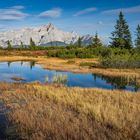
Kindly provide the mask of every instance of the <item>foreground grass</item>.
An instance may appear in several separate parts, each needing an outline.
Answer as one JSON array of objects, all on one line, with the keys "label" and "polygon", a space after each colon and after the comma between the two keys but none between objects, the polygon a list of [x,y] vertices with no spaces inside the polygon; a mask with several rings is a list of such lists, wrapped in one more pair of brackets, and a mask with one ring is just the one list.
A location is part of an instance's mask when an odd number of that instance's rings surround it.
[{"label": "foreground grass", "polygon": [[11,134],[15,134],[19,136],[23,139],[40,140],[67,140],[65,139],[74,140],[102,140],[100,139],[106,140],[110,139],[114,140],[123,139],[139,139],[140,137],[140,98],[140,93],[133,93],[121,91],[111,91],[99,89],[95,89],[71,88],[54,85],[50,85],[32,84],[11,84],[1,83],[0,86],[1,95],[0,97],[4,102],[8,108],[13,111],[8,113],[8,118],[12,125],[9,129],[10,129]]}]

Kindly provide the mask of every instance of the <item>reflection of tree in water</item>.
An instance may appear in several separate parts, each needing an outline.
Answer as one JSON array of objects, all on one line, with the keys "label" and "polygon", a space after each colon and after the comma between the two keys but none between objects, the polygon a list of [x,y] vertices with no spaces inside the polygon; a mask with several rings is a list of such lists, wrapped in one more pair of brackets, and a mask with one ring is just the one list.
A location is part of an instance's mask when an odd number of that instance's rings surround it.
[{"label": "reflection of tree in water", "polygon": [[[29,63],[30,65],[31,70],[35,65],[35,61],[30,61]],[[8,67],[10,67],[12,62],[10,61],[7,62]],[[21,61],[21,67],[23,65],[24,61]]]},{"label": "reflection of tree in water", "polygon": [[21,67],[23,65],[23,61],[21,61]]},{"label": "reflection of tree in water", "polygon": [[9,68],[12,62],[8,61],[7,64]]},{"label": "reflection of tree in water", "polygon": [[32,69],[35,65],[35,61],[30,61],[30,67],[31,71]]},{"label": "reflection of tree in water", "polygon": [[120,77],[112,76],[108,76],[96,74],[92,74],[94,78],[95,82],[97,78],[102,78],[100,79],[104,80],[108,83],[112,85],[115,89],[126,89],[126,86],[133,86],[135,91],[139,91],[138,90],[140,87],[139,83],[137,81],[139,80],[135,77],[128,77],[120,76],[122,77],[118,76]]}]

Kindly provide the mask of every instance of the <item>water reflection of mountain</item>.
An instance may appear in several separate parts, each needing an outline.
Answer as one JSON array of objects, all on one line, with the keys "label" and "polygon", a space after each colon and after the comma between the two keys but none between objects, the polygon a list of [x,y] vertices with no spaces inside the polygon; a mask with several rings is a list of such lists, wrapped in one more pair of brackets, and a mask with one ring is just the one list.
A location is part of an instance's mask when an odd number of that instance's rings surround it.
[{"label": "water reflection of mountain", "polygon": [[133,77],[119,76],[118,77],[114,76],[108,76],[97,74],[92,74],[94,78],[95,82],[96,80],[96,78],[101,78],[101,79],[106,81],[106,82],[110,84],[116,89],[126,89],[128,85],[129,86],[130,86],[134,88],[134,91],[138,91],[140,87],[140,83],[138,83],[138,78],[137,77]]}]

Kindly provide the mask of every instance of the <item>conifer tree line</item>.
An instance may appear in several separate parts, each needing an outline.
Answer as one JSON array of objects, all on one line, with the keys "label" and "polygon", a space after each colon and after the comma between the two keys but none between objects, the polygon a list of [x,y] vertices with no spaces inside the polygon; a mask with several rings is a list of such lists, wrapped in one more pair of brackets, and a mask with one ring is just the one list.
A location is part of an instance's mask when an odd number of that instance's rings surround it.
[{"label": "conifer tree line", "polygon": [[112,43],[111,41],[111,46],[116,47],[124,48],[129,49],[133,48],[132,47],[132,42],[131,35],[128,24],[127,23],[125,19],[124,20],[124,16],[122,12],[120,12],[119,16],[119,20],[118,18],[117,22],[115,26],[115,29],[112,33],[112,38],[111,36]]},{"label": "conifer tree line", "polygon": [[12,46],[10,41],[8,39],[7,44],[7,49],[10,50],[12,49]]},{"label": "conifer tree line", "polygon": [[[111,39],[110,46],[115,48],[119,48],[123,49],[123,48],[127,49],[131,49],[133,47],[131,33],[129,29],[129,27],[126,21],[122,12],[120,12],[119,15],[119,17],[117,21],[116,20],[115,30],[111,33],[112,35]],[[138,25],[138,27],[136,29],[136,37],[135,44],[136,48],[140,48],[140,25]],[[97,33],[96,32],[94,39],[93,37],[93,41],[92,45],[95,47],[100,46],[102,46],[101,40],[99,38]]]},{"label": "conifer tree line", "polygon": [[138,25],[136,31],[136,35],[135,46],[140,49],[140,25]]},{"label": "conifer tree line", "polygon": [[102,47],[103,45],[101,41],[98,36],[98,33],[96,31],[95,37],[93,39],[92,46],[97,47]]}]

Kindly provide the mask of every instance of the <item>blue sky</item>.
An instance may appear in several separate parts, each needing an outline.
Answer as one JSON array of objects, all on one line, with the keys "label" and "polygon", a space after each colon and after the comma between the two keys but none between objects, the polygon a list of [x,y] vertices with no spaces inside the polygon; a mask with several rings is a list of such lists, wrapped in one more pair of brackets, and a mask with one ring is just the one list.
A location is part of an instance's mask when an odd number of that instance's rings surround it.
[{"label": "blue sky", "polygon": [[114,27],[117,17],[119,11],[121,10],[124,12],[126,20],[127,20],[131,30],[133,36],[134,38],[134,33],[137,25],[140,24],[140,0],[84,0],[0,0],[0,31],[4,31],[6,30],[24,27],[37,26],[47,24],[50,22],[52,23],[59,28],[65,31],[75,31],[81,35],[85,34],[89,34],[94,35],[96,31],[97,31],[102,38],[106,41],[111,35],[110,33],[113,31]]}]

